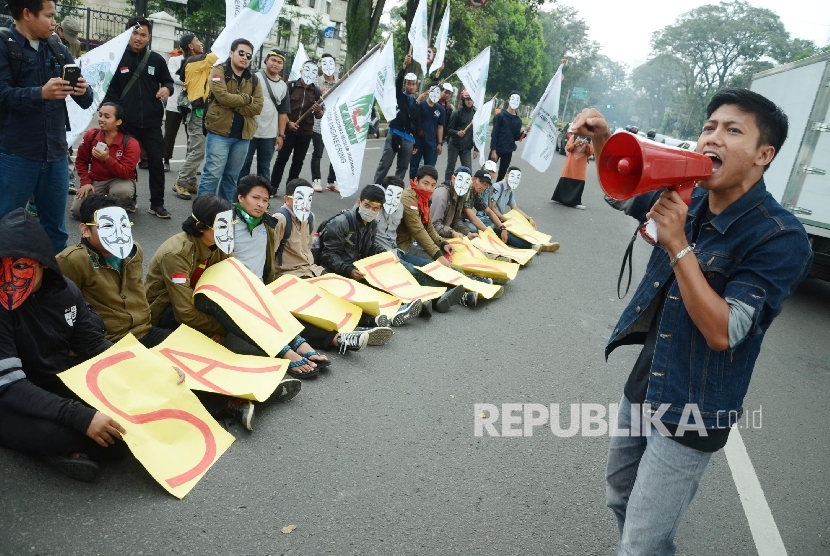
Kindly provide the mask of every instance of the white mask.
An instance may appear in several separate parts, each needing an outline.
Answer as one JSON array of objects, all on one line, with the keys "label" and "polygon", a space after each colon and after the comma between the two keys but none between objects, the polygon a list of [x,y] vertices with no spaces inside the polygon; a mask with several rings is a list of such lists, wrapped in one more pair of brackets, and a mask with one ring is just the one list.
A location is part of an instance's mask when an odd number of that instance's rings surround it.
[{"label": "white mask", "polygon": [[318,75],[318,70],[317,65],[312,62],[306,62],[302,67],[301,76],[305,84],[310,84],[315,83]]},{"label": "white mask", "polygon": [[522,172],[519,170],[510,170],[507,175],[507,182],[510,188],[514,190],[519,186],[521,180]]},{"label": "white mask", "polygon": [[124,259],[129,256],[132,251],[134,242],[131,227],[131,223],[125,209],[118,207],[107,207],[102,209],[97,210],[95,214],[95,223],[98,227],[98,236],[102,244],[106,251],[119,258]]},{"label": "white mask", "polygon": [[309,217],[311,210],[311,205],[313,197],[313,188],[306,186],[300,186],[295,189],[293,197],[292,208],[294,214],[300,222],[305,222]]},{"label": "white mask", "polygon": [[441,93],[440,89],[436,86],[437,87],[432,87],[429,92],[429,100],[433,103],[437,103],[440,99]]},{"label": "white mask", "polygon": [[335,60],[330,57],[326,57],[321,59],[321,68],[324,75],[330,77],[334,75],[336,68]]},{"label": "white mask", "polygon": [[465,172],[460,172],[455,176],[455,180],[453,186],[455,191],[459,197],[466,195],[466,194],[470,188],[472,179],[471,175]]},{"label": "white mask", "polygon": [[400,201],[403,189],[399,186],[393,185],[388,185],[385,191],[385,198],[384,209],[387,214],[393,214],[400,204]]},{"label": "white mask", "polygon": [[214,230],[214,239],[218,249],[227,254],[232,254],[234,247],[234,230],[232,210],[227,210],[218,213],[215,218],[212,229]]},{"label": "white mask", "polygon": [[521,98],[520,95],[516,94],[511,94],[508,100],[508,104],[509,108],[515,110],[519,107],[521,102]]}]

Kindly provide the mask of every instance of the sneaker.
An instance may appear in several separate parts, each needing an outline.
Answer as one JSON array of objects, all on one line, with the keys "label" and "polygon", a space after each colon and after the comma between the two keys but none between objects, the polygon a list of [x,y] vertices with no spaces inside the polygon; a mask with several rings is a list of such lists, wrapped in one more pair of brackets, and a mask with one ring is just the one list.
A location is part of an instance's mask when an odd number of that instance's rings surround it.
[{"label": "sneaker", "polygon": [[478,298],[478,293],[473,291],[465,292],[461,299],[459,303],[462,306],[472,308],[476,306]]},{"label": "sneaker", "polygon": [[461,299],[464,295],[465,291],[463,286],[459,285],[449,290],[439,297],[434,303],[435,310],[441,313],[445,313],[449,311],[452,306],[460,303]]},{"label": "sneaker", "polygon": [[163,163],[163,166],[164,172],[170,172],[171,170],[170,165],[170,161],[166,159],[165,159]]},{"label": "sneaker", "polygon": [[541,244],[533,244],[531,247],[534,251],[538,253],[541,249]]},{"label": "sneaker", "polygon": [[575,205],[574,208],[581,210],[585,210],[586,208],[586,206],[581,204],[577,204],[579,205]]},{"label": "sneaker", "polygon": [[405,324],[409,320],[420,314],[423,306],[421,300],[417,300],[408,304],[402,304],[391,320],[391,325],[395,327],[399,327]]},{"label": "sneaker", "polygon": [[131,213],[135,213],[137,209],[136,205],[136,201],[134,198],[125,208],[126,212]]},{"label": "sneaker", "polygon": [[187,200],[191,200],[191,195],[187,187],[183,186],[177,182],[173,185],[173,190],[180,199]]},{"label": "sneaker", "polygon": [[422,303],[422,310],[420,314],[421,317],[427,319],[431,318],[433,314],[434,304],[435,306],[435,300],[429,300]]},{"label": "sneaker", "polygon": [[151,206],[147,213],[154,215],[162,219],[171,219],[171,214],[162,206]]},{"label": "sneaker", "polygon": [[302,381],[294,378],[284,378],[280,383],[275,390],[263,403],[285,403],[291,400],[299,394],[301,389]]},{"label": "sneaker", "polygon": [[54,467],[72,479],[84,482],[92,482],[97,476],[100,470],[98,464],[92,460],[85,454],[76,453],[68,457],[47,457],[43,459],[50,465]]},{"label": "sneaker", "polygon": [[25,209],[28,214],[34,218],[38,218],[38,213],[36,205],[31,201],[29,201],[26,206]]},{"label": "sneaker", "polygon": [[358,352],[365,348],[369,340],[369,333],[367,332],[340,333],[337,337],[337,346],[338,344],[340,354],[344,354],[348,351],[353,351]]},{"label": "sneaker", "polygon": [[387,327],[391,326],[391,322],[389,318],[385,315],[380,314],[373,319],[376,327]]},{"label": "sneaker", "polygon": [[339,193],[340,191],[337,186],[337,182],[333,182],[335,183],[327,183],[326,189],[333,192]]},{"label": "sneaker", "polygon": [[254,417],[254,405],[252,401],[238,398],[231,398],[228,402],[225,411],[228,415],[242,424],[247,431],[252,431],[252,424]]},{"label": "sneaker", "polygon": [[76,195],[78,192],[78,188],[73,185],[70,185],[68,189],[68,195]]},{"label": "sneaker", "polygon": [[197,194],[198,190],[198,185],[196,184],[189,184],[187,187],[188,192],[194,195]]},{"label": "sneaker", "polygon": [[315,179],[317,180],[313,180],[313,190],[316,192],[323,192],[323,189],[319,179]]},{"label": "sneaker", "polygon": [[560,248],[560,244],[557,242],[547,242],[549,243],[539,244],[540,251],[547,252],[556,252]]},{"label": "sneaker", "polygon": [[471,275],[467,275],[467,277],[475,281],[481,282],[486,284],[491,285],[493,284],[493,280],[490,278],[486,277],[482,277],[470,274]]},{"label": "sneaker", "polygon": [[394,331],[389,327],[374,327],[376,328],[364,329],[357,329],[354,331],[368,334],[368,340],[367,345],[372,346],[378,346],[385,345],[391,338],[394,334]]}]

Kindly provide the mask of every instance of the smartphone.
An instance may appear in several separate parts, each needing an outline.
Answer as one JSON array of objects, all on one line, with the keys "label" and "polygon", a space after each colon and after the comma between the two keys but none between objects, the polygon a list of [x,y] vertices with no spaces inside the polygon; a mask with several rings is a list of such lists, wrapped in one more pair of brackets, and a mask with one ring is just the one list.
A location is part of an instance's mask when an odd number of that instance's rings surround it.
[{"label": "smartphone", "polygon": [[63,66],[62,79],[68,81],[69,81],[70,86],[74,88],[77,84],[81,74],[80,68],[75,64],[67,64]]},{"label": "smartphone", "polygon": [[104,152],[107,148],[107,146],[105,142],[101,142],[99,141],[94,148],[96,150],[100,152]]}]

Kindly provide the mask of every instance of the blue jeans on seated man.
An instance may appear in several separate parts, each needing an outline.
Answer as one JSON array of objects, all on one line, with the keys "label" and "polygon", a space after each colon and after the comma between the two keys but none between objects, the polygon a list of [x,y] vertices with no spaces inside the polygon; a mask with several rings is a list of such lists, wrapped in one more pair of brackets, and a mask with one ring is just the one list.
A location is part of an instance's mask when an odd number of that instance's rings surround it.
[{"label": "blue jeans on seated man", "polygon": [[435,166],[438,157],[437,146],[430,147],[419,144],[417,146],[417,153],[413,153],[410,160],[410,179],[415,177],[423,159],[423,164]]},{"label": "blue jeans on seated man", "polygon": [[419,285],[427,287],[446,287],[446,284],[439,282],[415,268],[431,264],[430,260],[406,253],[400,249],[396,249],[395,253],[398,257],[401,263],[415,278]]},{"label": "blue jeans on seated man", "polygon": [[[523,249],[531,249],[534,245],[508,232],[507,237],[507,245],[511,247]],[[500,232],[486,213],[478,211],[477,216],[485,226],[491,228],[499,238],[501,237]],[[466,219],[463,223],[471,232],[478,233],[479,231],[472,222]]]},{"label": "blue jeans on seated man", "polygon": [[205,161],[198,189],[197,196],[206,193],[214,193],[232,203],[236,201],[236,188],[239,175],[248,152],[249,140],[229,138],[208,131],[206,140],[205,153]]},{"label": "blue jeans on seated man", "polygon": [[620,556],[651,554],[662,556],[674,555],[676,551],[674,538],[683,514],[693,499],[712,454],[693,449],[659,433],[653,426],[648,437],[637,431],[642,428],[642,418],[631,431],[631,404],[623,394],[618,411],[617,428],[621,431],[628,431],[632,436],[611,436],[606,471],[606,499],[608,507],[613,510],[617,519],[620,536],[616,555]]},{"label": "blue jeans on seated man", "polygon": [[271,161],[275,152],[276,137],[272,138],[254,138],[250,141],[246,157],[239,175],[239,179],[250,174],[254,155],[256,154],[257,162],[256,175],[270,180]]},{"label": "blue jeans on seated man", "polygon": [[25,208],[32,195],[38,211],[39,221],[50,239],[55,256],[65,248],[68,237],[65,225],[67,194],[69,183],[68,160],[66,156],[54,161],[44,161],[32,160],[15,155],[0,147],[0,214],[0,218],[18,208]]}]

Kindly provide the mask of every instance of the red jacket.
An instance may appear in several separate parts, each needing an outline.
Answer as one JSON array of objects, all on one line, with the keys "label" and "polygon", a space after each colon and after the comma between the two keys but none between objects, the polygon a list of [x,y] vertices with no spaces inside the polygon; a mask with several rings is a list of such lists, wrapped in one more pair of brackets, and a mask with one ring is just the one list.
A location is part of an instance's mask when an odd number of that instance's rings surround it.
[{"label": "red jacket", "polygon": [[84,134],[82,142],[78,148],[75,164],[81,186],[99,181],[108,181],[113,179],[130,180],[136,180],[136,169],[140,156],[140,144],[134,137],[129,137],[124,149],[123,135],[121,132],[117,133],[112,143],[108,145],[110,156],[105,164],[92,157],[92,150],[99,141],[104,141],[104,132],[99,129],[90,129]]}]

